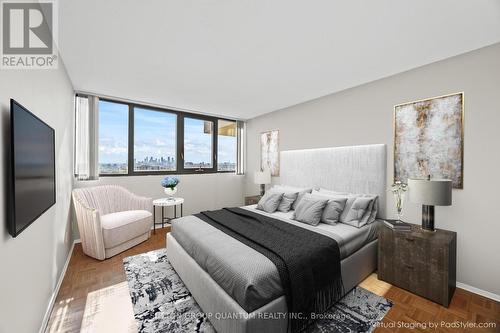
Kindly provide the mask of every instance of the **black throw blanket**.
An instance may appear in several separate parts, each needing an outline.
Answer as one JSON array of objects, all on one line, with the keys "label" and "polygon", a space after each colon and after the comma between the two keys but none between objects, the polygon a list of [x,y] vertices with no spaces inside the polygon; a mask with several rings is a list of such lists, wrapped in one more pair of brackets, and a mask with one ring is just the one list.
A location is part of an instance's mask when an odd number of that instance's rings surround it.
[{"label": "black throw blanket", "polygon": [[289,327],[292,332],[301,332],[311,323],[311,314],[321,314],[330,308],[343,295],[340,260],[340,248],[335,240],[321,234],[272,218],[240,208],[226,208],[221,210],[201,212],[195,216],[226,233],[269,258],[276,266],[280,277],[288,308]]}]

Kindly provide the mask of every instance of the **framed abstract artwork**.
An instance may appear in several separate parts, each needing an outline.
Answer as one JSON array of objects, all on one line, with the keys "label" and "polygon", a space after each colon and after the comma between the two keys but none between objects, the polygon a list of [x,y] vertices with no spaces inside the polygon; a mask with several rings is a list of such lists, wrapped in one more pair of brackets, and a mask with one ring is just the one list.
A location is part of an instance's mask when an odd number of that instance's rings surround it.
[{"label": "framed abstract artwork", "polygon": [[271,171],[271,176],[279,176],[280,169],[279,152],[279,130],[272,130],[265,132],[261,133],[260,139],[261,157],[261,163],[260,165],[262,171],[267,168]]},{"label": "framed abstract artwork", "polygon": [[464,120],[464,94],[462,92],[396,105],[394,109],[394,180],[399,180],[406,183],[408,178],[424,178],[429,175],[433,178],[440,178],[451,179],[454,188],[463,189]]}]

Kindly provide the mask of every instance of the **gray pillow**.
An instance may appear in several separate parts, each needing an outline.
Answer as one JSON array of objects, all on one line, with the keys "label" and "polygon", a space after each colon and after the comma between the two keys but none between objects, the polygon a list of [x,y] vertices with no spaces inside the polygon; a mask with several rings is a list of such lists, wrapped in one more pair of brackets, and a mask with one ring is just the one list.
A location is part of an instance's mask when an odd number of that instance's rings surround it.
[{"label": "gray pillow", "polygon": [[305,194],[310,193],[312,192],[312,188],[302,188],[284,185],[276,185],[271,189],[274,189],[278,191],[287,192],[297,192],[298,194],[297,198],[292,205],[292,209],[294,209],[295,210],[298,204]]},{"label": "gray pillow", "polygon": [[340,221],[343,223],[351,225],[355,227],[359,228],[367,224],[367,219],[362,219],[365,215],[373,206],[374,198],[366,196],[357,196],[359,197],[349,198],[348,200]]},{"label": "gray pillow", "polygon": [[315,197],[310,194],[305,194],[298,204],[295,210],[293,219],[297,221],[309,224],[314,226],[318,225],[321,219],[323,211],[328,202],[328,199],[317,197]]},{"label": "gray pillow", "polygon": [[347,195],[347,199],[346,204],[342,213],[339,219],[340,222],[344,223],[348,221],[348,215],[351,209],[354,202],[358,196],[359,195],[352,194],[348,196]]},{"label": "gray pillow", "polygon": [[313,192],[313,196],[324,199],[328,199],[328,202],[323,211],[322,217],[321,218],[321,222],[332,225],[334,225],[338,222],[341,215],[343,211],[347,201],[346,197],[333,196],[329,195],[325,195],[319,192]]},{"label": "gray pillow", "polygon": [[368,195],[363,195],[363,197],[369,197],[373,198],[372,202],[370,204],[361,220],[361,222],[364,226],[364,224],[369,224],[375,221],[376,217],[378,213],[378,196]]},{"label": "gray pillow", "polygon": [[293,193],[291,192],[289,193],[284,193],[284,194],[280,203],[277,209],[278,211],[283,212],[289,212],[293,204],[296,200],[298,196],[298,192]]},{"label": "gray pillow", "polygon": [[259,201],[257,205],[257,210],[262,210],[268,213],[274,213],[277,209],[281,201],[284,194],[283,192],[277,192],[269,191],[264,194],[264,195]]},{"label": "gray pillow", "polygon": [[[339,222],[351,225],[359,228],[374,221],[378,212],[378,196],[369,194],[356,194],[344,192],[339,192],[327,190],[321,188],[319,191],[314,191],[313,194],[329,195],[346,197],[347,199],[345,206],[339,218]],[[359,200],[356,202],[356,198],[365,198]],[[357,216],[362,213],[363,213],[361,217]],[[355,201],[356,205],[354,206]]]}]

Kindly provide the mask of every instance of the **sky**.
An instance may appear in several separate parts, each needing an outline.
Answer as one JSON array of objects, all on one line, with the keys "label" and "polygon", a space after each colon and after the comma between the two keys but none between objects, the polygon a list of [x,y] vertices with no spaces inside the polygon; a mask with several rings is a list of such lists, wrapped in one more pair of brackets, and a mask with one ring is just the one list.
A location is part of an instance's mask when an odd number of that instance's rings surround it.
[{"label": "sky", "polygon": [[204,134],[204,121],[199,119],[190,118],[184,117],[184,158],[185,162],[203,163],[212,163],[212,155],[211,157],[212,146],[211,133]]},{"label": "sky", "polygon": [[[176,157],[176,115],[168,112],[154,112],[141,108],[136,108],[134,114],[134,151],[136,160],[143,160],[146,156],[156,158]],[[99,163],[126,163],[128,156],[128,105],[103,101],[99,101]],[[184,139],[185,161],[197,163],[203,162],[207,163],[211,162],[211,134],[203,134],[203,120],[185,117],[184,122]],[[218,158],[220,162],[229,162],[236,163],[236,137],[218,136],[219,147]]]},{"label": "sky", "polygon": [[128,141],[128,105],[122,104],[112,103],[104,101],[99,101],[99,163],[126,163],[127,159]]},{"label": "sky", "polygon": [[145,157],[161,158],[176,157],[176,125],[177,117],[174,113],[158,112],[152,112],[146,109],[136,108],[134,114],[134,148],[135,158],[137,161],[144,160]]}]

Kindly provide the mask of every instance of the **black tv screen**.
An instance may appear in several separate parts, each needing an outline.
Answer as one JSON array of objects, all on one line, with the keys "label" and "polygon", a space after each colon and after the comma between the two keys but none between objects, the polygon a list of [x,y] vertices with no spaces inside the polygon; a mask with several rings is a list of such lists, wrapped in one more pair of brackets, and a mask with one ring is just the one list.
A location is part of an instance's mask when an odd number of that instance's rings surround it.
[{"label": "black tv screen", "polygon": [[55,183],[55,133],[53,129],[40,119],[11,98],[10,107],[11,163],[10,170],[11,176],[9,233],[14,237],[24,230],[54,204],[56,200]]}]

